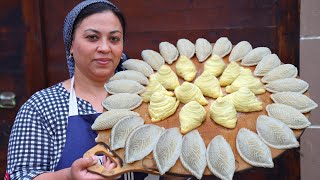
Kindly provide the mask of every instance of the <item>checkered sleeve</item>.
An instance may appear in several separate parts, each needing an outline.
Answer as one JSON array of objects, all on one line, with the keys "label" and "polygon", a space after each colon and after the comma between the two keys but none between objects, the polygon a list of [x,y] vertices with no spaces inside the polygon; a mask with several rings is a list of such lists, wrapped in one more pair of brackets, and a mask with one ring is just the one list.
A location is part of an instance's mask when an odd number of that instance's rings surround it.
[{"label": "checkered sleeve", "polygon": [[52,160],[52,152],[53,148],[52,137],[45,125],[43,116],[32,103],[27,102],[22,106],[17,115],[13,126],[9,141],[8,150],[8,160],[7,171],[10,175],[10,179],[14,180],[17,179],[32,179],[36,176],[40,174],[45,172],[52,171],[50,168],[50,163]]}]

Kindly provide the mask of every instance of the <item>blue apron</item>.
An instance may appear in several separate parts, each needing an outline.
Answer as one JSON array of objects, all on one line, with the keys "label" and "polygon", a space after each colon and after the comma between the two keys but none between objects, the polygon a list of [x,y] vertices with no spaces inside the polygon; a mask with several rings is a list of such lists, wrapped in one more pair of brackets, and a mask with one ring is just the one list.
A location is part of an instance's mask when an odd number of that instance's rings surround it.
[{"label": "blue apron", "polygon": [[[79,115],[78,110],[77,101],[75,91],[73,87],[74,83],[74,76],[71,79],[71,85],[69,101],[69,112],[66,139],[65,145],[57,166],[55,167],[55,171],[71,167],[72,163],[76,160],[82,157],[84,153],[96,145],[95,139],[97,135],[97,133],[91,129],[91,126],[95,120],[101,113],[92,114],[86,115]],[[143,179],[148,175],[144,173],[134,173],[130,172],[123,175],[121,179],[128,180],[139,179],[137,180]]]}]

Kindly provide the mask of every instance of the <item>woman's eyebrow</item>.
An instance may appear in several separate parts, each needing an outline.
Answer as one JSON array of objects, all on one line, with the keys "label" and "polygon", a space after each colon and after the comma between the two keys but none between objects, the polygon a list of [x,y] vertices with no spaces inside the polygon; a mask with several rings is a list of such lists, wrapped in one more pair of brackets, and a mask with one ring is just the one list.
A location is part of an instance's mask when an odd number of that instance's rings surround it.
[{"label": "woman's eyebrow", "polygon": [[[95,33],[100,33],[100,32],[94,29],[89,28],[91,29],[86,29],[85,32],[91,31]],[[114,30],[114,31],[109,32],[109,34],[121,33],[122,35],[122,32],[118,30]]]}]

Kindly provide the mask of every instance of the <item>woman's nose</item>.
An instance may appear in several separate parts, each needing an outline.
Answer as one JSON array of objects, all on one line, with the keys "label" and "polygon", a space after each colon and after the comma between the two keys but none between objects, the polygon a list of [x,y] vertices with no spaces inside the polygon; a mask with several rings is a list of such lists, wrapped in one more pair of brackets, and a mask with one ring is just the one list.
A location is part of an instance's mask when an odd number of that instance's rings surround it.
[{"label": "woman's nose", "polygon": [[103,53],[107,53],[111,51],[110,45],[106,40],[102,40],[99,44],[97,49],[99,53],[100,52]]}]

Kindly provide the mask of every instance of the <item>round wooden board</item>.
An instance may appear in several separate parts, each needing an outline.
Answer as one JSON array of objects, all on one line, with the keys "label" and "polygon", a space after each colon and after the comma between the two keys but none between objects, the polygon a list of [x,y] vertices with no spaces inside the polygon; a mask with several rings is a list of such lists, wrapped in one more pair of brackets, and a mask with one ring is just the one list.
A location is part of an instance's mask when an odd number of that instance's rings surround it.
[{"label": "round wooden board", "polygon": [[[260,95],[256,95],[259,100],[263,102],[263,109],[262,111],[246,113],[237,113],[237,124],[235,128],[231,129],[225,128],[217,124],[210,118],[209,113],[209,108],[211,104],[215,99],[210,98],[206,97],[208,101],[208,105],[204,106],[207,112],[205,120],[201,126],[197,128],[207,147],[210,142],[214,137],[218,135],[222,135],[227,141],[230,145],[233,151],[236,161],[236,172],[242,171],[253,167],[244,161],[240,156],[237,151],[236,146],[236,137],[238,132],[241,128],[245,128],[249,129],[254,132],[256,132],[256,120],[259,115],[267,115],[265,108],[267,105],[273,103],[270,97],[270,94],[267,90],[266,93]],[[166,128],[179,127],[180,129],[179,117],[179,113],[184,104],[180,103],[180,104],[177,110],[173,115],[166,119],[162,121],[153,124]],[[176,163],[167,173],[168,174],[180,176],[183,175],[191,175],[182,165],[179,158]],[[145,119],[145,124],[152,124],[150,117],[148,113],[148,103],[143,102],[142,105],[135,109],[134,111],[139,113],[141,117]],[[128,165],[133,171],[150,172],[143,166],[144,161],[152,159],[152,152],[147,157],[142,160]],[[99,131],[98,134],[97,141],[103,142],[109,144],[109,138],[110,130],[103,131]],[[203,66],[205,62],[200,63],[195,56],[191,59],[197,68],[197,78],[203,71]],[[285,151],[269,147],[272,153],[272,157],[275,158]],[[120,149],[115,151],[120,158],[124,159],[124,149]],[[293,130],[296,137],[300,137],[303,131],[304,130]],[[212,175],[207,166],[203,175]],[[175,69],[176,60],[173,64],[169,65],[174,72],[176,72],[176,67]],[[224,59],[226,65],[229,63],[227,55]],[[253,73],[255,66],[250,67],[244,67],[246,68],[250,68]],[[180,84],[185,81],[179,77]],[[221,87],[225,95],[225,87]],[[308,118],[308,112],[306,115]],[[156,168],[155,164],[153,168]]]}]

